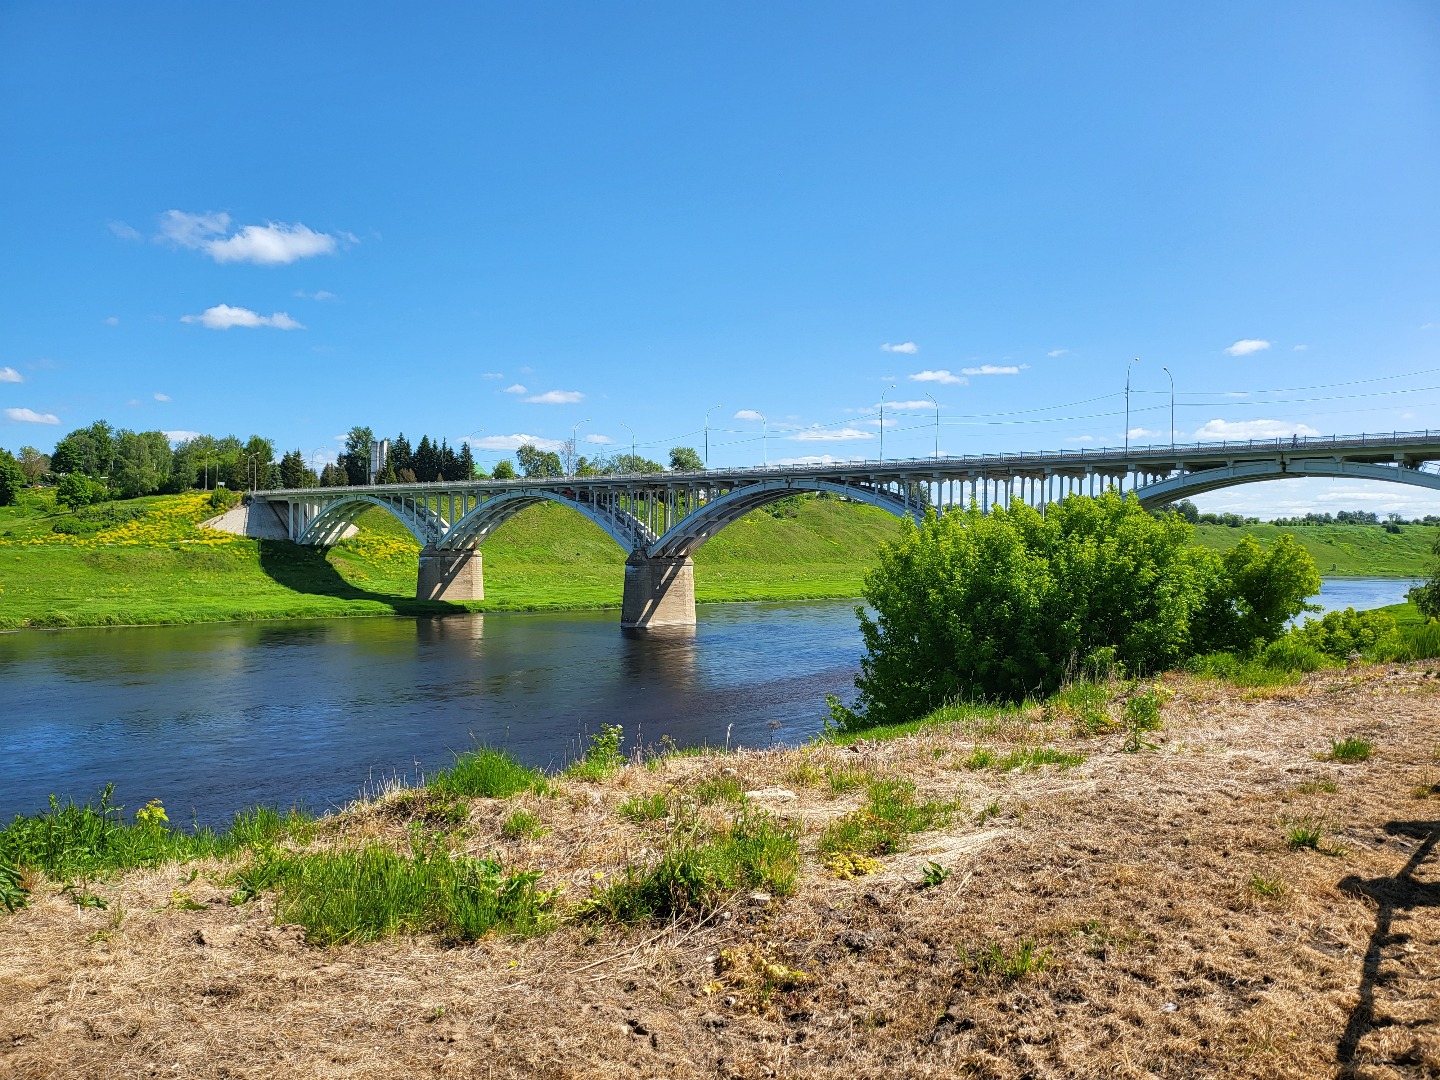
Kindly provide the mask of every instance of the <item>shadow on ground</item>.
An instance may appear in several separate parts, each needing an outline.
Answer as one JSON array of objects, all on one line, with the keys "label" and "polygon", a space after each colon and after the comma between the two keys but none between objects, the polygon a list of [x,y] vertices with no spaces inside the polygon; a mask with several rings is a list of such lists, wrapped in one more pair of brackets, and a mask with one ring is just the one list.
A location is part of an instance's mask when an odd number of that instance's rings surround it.
[{"label": "shadow on ground", "polygon": [[279,585],[294,592],[327,597],[347,601],[368,601],[383,605],[396,614],[406,615],[464,613],[468,610],[465,606],[444,601],[425,601],[364,589],[346,580],[328,560],[323,549],[286,541],[258,539],[260,566],[264,573]]},{"label": "shadow on ground", "polygon": [[[1400,821],[1387,823],[1385,831],[1393,837],[1418,842],[1403,868],[1393,876],[1366,880],[1352,875],[1343,879],[1338,886],[1342,891],[1367,898],[1376,905],[1376,922],[1364,958],[1358,1000],[1335,1053],[1342,1077],[1358,1075],[1355,1070],[1372,1063],[1359,1047],[1365,1036],[1397,1022],[1377,1015],[1375,1007],[1377,990],[1384,990],[1395,978],[1385,970],[1387,959],[1393,963],[1412,947],[1409,934],[1397,929],[1396,922],[1420,908],[1440,906],[1440,885],[1422,880],[1417,875],[1440,841],[1440,821]],[[1402,1053],[1402,1059],[1385,1062],[1395,1066],[1419,1066],[1421,1053],[1418,1046]]]}]

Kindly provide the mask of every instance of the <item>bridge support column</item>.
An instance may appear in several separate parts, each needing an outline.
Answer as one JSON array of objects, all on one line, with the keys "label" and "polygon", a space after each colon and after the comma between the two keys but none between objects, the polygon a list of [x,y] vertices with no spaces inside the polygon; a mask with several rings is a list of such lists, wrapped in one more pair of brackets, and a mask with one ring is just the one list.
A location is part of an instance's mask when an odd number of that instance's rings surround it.
[{"label": "bridge support column", "polygon": [[448,551],[427,547],[420,552],[416,599],[454,601],[477,600],[484,599],[483,569],[482,556],[478,549]]},{"label": "bridge support column", "polygon": [[626,560],[621,618],[622,628],[654,628],[668,626],[692,626],[696,623],[693,561],[689,558],[650,558],[636,551]]}]

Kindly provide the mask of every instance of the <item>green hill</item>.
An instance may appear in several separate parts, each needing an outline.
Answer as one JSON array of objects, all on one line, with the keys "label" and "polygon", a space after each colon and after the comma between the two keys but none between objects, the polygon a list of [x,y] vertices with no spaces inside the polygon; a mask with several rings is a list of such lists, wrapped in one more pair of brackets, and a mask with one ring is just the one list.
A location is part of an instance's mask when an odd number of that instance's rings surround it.
[{"label": "green hill", "polygon": [[1438,533],[1433,526],[1401,525],[1399,533],[1389,533],[1379,526],[1328,525],[1285,527],[1261,524],[1239,528],[1211,525],[1196,526],[1195,543],[1219,551],[1229,550],[1247,533],[1262,543],[1270,543],[1282,533],[1292,534],[1313,557],[1322,575],[1381,577],[1427,577],[1434,559],[1429,550]]}]

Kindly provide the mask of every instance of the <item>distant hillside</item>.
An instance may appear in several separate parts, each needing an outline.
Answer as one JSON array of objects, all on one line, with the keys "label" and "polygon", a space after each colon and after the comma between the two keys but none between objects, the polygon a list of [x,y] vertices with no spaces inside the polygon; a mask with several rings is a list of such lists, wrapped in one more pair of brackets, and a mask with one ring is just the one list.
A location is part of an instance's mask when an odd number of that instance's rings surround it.
[{"label": "distant hillside", "polygon": [[1209,525],[1196,526],[1195,543],[1219,551],[1229,550],[1247,533],[1262,543],[1269,543],[1283,533],[1290,533],[1310,552],[1323,576],[1426,577],[1435,558],[1429,553],[1438,531],[1433,526],[1403,525],[1398,533],[1389,533],[1379,526],[1349,526],[1333,525],[1282,527],[1262,524],[1237,528]]}]

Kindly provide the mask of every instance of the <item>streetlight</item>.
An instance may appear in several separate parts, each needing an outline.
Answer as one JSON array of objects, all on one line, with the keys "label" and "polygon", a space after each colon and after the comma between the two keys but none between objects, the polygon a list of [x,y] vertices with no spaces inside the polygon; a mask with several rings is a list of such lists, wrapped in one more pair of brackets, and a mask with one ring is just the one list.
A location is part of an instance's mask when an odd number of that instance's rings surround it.
[{"label": "streetlight", "polygon": [[1162,366],[1162,370],[1166,373],[1170,380],[1170,422],[1171,448],[1173,451],[1175,444],[1174,398],[1174,385],[1173,374],[1169,372],[1168,367]]},{"label": "streetlight", "polygon": [[572,461],[571,464],[571,476],[575,475],[574,468],[578,461],[578,427],[592,421],[588,418],[578,422],[572,426],[572,437],[570,451]]},{"label": "streetlight", "polygon": [[322,446],[314,449],[309,459],[311,468],[316,476],[318,485],[321,470],[316,468],[316,459],[318,458],[323,465],[326,448]]},{"label": "streetlight", "polygon": [[1125,400],[1126,404],[1125,419],[1125,431],[1124,440],[1125,450],[1128,454],[1130,423],[1130,375],[1133,363],[1140,362],[1139,358],[1136,358],[1127,365],[1127,373],[1125,389]]},{"label": "streetlight", "polygon": [[[470,445],[472,449],[472,460],[473,458],[473,450],[476,444],[475,435],[486,430],[482,427],[473,430],[467,438],[467,441]],[[465,479],[469,480],[474,479],[473,473],[472,471],[472,476]]]},{"label": "streetlight", "polygon": [[760,414],[762,421],[762,431],[763,463],[765,467],[768,467],[768,418],[762,414]]},{"label": "streetlight", "polygon": [[880,421],[880,461],[883,465],[884,457],[883,439],[884,433],[884,399],[889,389],[895,388],[895,384],[890,384],[882,394],[879,405]]},{"label": "streetlight", "polygon": [[719,408],[724,407],[723,404],[716,404],[706,411],[705,418],[705,467],[708,472],[708,443],[709,421],[710,413]]},{"label": "streetlight", "polygon": [[939,457],[940,419],[940,406],[930,393],[926,392],[923,395],[930,399],[935,406],[936,410],[936,422],[935,451],[934,456],[937,461]]},{"label": "streetlight", "polygon": [[636,446],[634,430],[627,424],[620,422],[620,425],[630,432],[632,436],[632,452],[629,471],[631,473],[636,472]]}]

